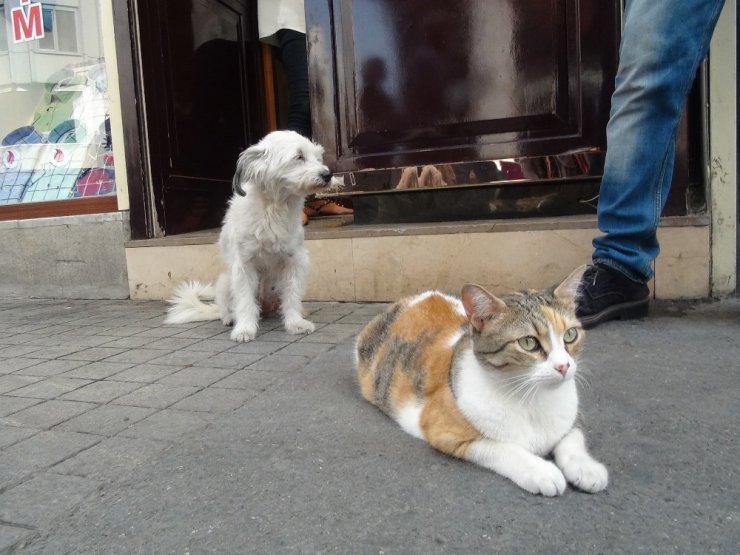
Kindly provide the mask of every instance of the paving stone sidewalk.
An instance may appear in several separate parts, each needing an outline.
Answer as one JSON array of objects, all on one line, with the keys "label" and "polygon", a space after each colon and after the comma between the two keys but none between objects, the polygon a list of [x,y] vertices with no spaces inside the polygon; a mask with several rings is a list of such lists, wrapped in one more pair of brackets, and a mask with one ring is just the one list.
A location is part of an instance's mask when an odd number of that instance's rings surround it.
[{"label": "paving stone sidewalk", "polygon": [[256,341],[238,345],[228,339],[228,330],[216,322],[163,327],[163,302],[31,300],[0,300],[0,553],[277,553],[284,552],[391,553],[473,552],[552,553],[736,553],[740,541],[738,424],[740,373],[740,305],[736,300],[692,306],[665,305],[644,321],[609,324],[591,332],[583,367],[590,385],[584,392],[583,409],[594,453],[611,469],[611,486],[604,494],[589,496],[570,490],[559,500],[531,496],[492,474],[440,455],[405,434],[357,396],[352,373],[352,341],[357,332],[384,305],[353,303],[306,303],[318,330],[309,336],[288,336],[274,319],[264,322]]},{"label": "paving stone sidewalk", "polygon": [[49,523],[73,510],[87,497],[101,494],[104,486],[178,442],[182,436],[212,424],[266,390],[283,373],[294,372],[352,335],[383,306],[339,303],[305,303],[318,330],[307,337],[284,334],[277,320],[264,320],[256,342],[235,344],[219,321],[173,326],[162,326],[164,305],[160,302],[36,300],[0,300],[0,554],[34,536]]}]

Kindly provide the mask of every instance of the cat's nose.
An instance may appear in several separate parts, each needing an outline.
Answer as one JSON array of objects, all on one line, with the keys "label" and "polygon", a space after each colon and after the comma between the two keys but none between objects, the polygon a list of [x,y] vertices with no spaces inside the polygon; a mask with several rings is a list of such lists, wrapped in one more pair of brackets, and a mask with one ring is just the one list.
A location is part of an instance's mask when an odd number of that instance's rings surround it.
[{"label": "cat's nose", "polygon": [[567,362],[563,363],[562,363],[555,366],[556,371],[557,371],[563,376],[565,376],[570,366],[571,365]]}]

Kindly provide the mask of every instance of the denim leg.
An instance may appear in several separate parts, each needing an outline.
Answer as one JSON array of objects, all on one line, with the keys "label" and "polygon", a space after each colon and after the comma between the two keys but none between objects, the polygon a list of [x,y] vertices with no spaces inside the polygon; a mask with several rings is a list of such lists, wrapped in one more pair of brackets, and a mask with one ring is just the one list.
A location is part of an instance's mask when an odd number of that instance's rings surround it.
[{"label": "denim leg", "polygon": [[617,269],[635,281],[645,282],[653,276],[652,263],[660,251],[656,236],[657,225],[669,191],[673,172],[677,129],[688,92],[700,63],[706,55],[711,37],[724,0],[627,0],[619,62],[607,131],[607,152],[598,206],[598,227],[605,235],[595,238],[593,260]]}]

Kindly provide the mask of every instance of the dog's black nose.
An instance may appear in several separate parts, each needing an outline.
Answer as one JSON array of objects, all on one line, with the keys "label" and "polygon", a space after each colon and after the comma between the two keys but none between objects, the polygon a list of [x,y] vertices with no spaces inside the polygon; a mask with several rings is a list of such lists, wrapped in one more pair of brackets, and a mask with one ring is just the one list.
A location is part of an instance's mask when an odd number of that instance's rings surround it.
[{"label": "dog's black nose", "polygon": [[326,171],[321,173],[320,176],[326,183],[329,183],[333,175],[333,174],[330,170],[326,170]]}]

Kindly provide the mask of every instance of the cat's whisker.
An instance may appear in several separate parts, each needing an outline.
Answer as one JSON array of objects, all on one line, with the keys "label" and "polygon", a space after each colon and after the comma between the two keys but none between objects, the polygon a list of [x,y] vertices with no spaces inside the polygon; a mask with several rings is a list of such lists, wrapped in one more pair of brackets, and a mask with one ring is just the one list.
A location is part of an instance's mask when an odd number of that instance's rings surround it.
[{"label": "cat's whisker", "polygon": [[531,403],[534,399],[539,385],[536,380],[533,380],[529,389],[525,393],[522,399],[523,404],[527,404]]},{"label": "cat's whisker", "polygon": [[505,398],[509,400],[515,399],[522,406],[530,402],[534,398],[540,382],[532,375],[525,375],[526,379],[510,390],[509,391]]},{"label": "cat's whisker", "polygon": [[518,384],[524,381],[528,381],[530,379],[530,375],[524,374],[523,375],[519,375],[503,379],[499,382],[505,386],[514,385]]},{"label": "cat's whisker", "polygon": [[520,376],[521,379],[513,383],[513,387],[510,388],[506,397],[508,400],[514,397],[521,391],[526,389],[532,385],[532,377],[528,375],[523,375],[525,376]]},{"label": "cat's whisker", "polygon": [[581,386],[585,389],[591,390],[591,384],[587,376],[585,376],[580,373],[576,373],[575,378],[577,384]]}]

